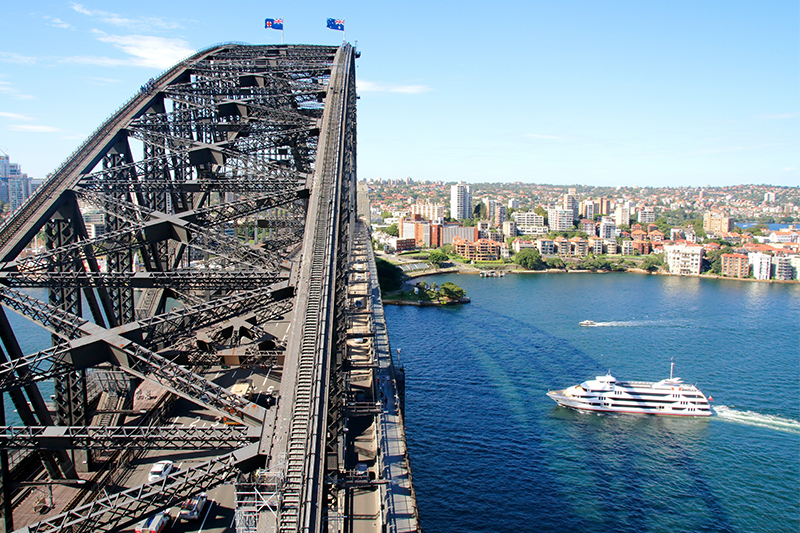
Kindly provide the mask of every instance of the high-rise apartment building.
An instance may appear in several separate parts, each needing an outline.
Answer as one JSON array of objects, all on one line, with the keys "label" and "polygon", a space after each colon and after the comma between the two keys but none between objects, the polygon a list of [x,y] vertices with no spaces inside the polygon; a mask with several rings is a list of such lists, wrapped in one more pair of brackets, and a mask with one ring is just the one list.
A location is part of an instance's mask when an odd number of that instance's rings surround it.
[{"label": "high-rise apartment building", "polygon": [[615,207],[614,214],[615,222],[617,226],[628,225],[630,224],[630,211],[629,207],[625,204],[620,204]]},{"label": "high-rise apartment building", "polygon": [[579,203],[577,199],[576,190],[575,188],[570,188],[563,198],[563,209],[572,211],[572,220],[577,220],[579,215]]},{"label": "high-rise apartment building", "polygon": [[600,227],[599,236],[603,239],[614,239],[617,235],[617,225],[612,217],[603,217],[600,221]]},{"label": "high-rise apartment building", "polygon": [[444,217],[444,205],[427,203],[421,204],[418,203],[411,206],[410,211],[412,215],[421,215],[425,220],[436,221]]},{"label": "high-rise apartment building", "polygon": [[573,228],[573,211],[570,209],[548,209],[548,225],[551,231],[568,231]]},{"label": "high-rise apartment building", "polygon": [[638,221],[640,224],[655,223],[656,217],[655,210],[653,206],[647,206],[638,212]]},{"label": "high-rise apartment building", "polygon": [[713,233],[718,235],[730,232],[733,228],[734,221],[732,218],[724,216],[724,214],[711,212],[704,213],[703,222],[703,229],[708,233]]},{"label": "high-rise apartment building", "polygon": [[471,186],[463,182],[451,186],[451,192],[450,217],[459,220],[469,219],[473,219],[472,194]]},{"label": "high-rise apartment building", "polygon": [[595,213],[596,215],[595,208],[596,205],[594,201],[590,200],[585,200],[580,202],[579,207],[579,215],[587,219],[594,219]]}]

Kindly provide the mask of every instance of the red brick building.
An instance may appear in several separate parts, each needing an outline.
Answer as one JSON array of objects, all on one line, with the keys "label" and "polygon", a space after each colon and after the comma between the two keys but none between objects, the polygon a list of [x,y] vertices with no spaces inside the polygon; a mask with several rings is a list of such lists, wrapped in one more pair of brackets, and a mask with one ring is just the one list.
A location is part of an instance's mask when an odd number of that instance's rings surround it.
[{"label": "red brick building", "polygon": [[456,253],[469,260],[480,261],[491,261],[500,259],[501,255],[501,245],[495,241],[487,239],[479,239],[473,242],[465,240],[459,236],[454,236],[453,243]]},{"label": "red brick building", "polygon": [[721,272],[723,276],[728,276],[733,277],[744,278],[749,275],[749,265],[748,256],[744,254],[732,253],[734,254],[721,254]]}]

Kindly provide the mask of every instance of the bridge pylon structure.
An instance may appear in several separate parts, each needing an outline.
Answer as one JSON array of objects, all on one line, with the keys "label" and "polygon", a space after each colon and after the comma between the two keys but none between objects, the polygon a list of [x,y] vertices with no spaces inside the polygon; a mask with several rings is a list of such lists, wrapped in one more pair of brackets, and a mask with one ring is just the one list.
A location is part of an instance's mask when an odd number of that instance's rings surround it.
[{"label": "bridge pylon structure", "polygon": [[[8,407],[0,410],[0,531],[118,531],[201,492],[226,487],[234,493],[236,531],[322,531],[336,464],[337,431],[341,430],[339,376],[344,339],[345,274],[356,211],[355,50],[350,46],[220,44],[195,54],[150,81],[101,126],[0,227],[0,388],[20,419],[11,421]],[[13,523],[17,505],[24,505],[26,488],[37,483],[76,487],[71,501],[35,523]],[[155,482],[137,482],[134,466],[171,450],[202,452],[201,458]],[[30,354],[21,349],[31,329],[43,328],[51,342]],[[269,389],[241,395],[230,385],[241,375],[248,384],[276,383]],[[181,409],[190,409],[202,425],[180,423]],[[139,411],[143,397],[154,399]]]}]

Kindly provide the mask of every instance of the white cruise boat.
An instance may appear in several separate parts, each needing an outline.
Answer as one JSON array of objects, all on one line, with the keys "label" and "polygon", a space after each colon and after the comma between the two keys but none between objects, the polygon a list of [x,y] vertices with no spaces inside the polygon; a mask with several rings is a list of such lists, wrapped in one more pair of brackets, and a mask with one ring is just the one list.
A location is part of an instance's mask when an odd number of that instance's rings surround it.
[{"label": "white cruise boat", "polygon": [[672,377],[672,366],[669,378],[657,382],[619,381],[611,375],[600,376],[563,390],[548,391],[547,395],[561,406],[581,410],[617,413],[638,413],[660,415],[705,417],[712,414],[708,398],[693,385],[683,383],[680,378]]}]

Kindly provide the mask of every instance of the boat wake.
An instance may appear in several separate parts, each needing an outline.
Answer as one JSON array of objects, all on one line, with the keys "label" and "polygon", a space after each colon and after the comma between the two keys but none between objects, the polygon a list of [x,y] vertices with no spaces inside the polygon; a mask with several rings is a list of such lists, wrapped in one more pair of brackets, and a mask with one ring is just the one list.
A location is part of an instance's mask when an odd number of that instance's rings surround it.
[{"label": "boat wake", "polygon": [[722,405],[713,407],[718,419],[752,426],[761,427],[782,431],[795,434],[800,434],[800,422],[795,420],[789,419],[774,415],[767,415],[758,413],[751,411],[741,411]]},{"label": "boat wake", "polygon": [[679,327],[691,327],[685,320],[676,319],[656,320],[640,319],[642,320],[611,321],[601,322],[597,322],[592,326],[597,327],[662,327],[666,328]]}]

